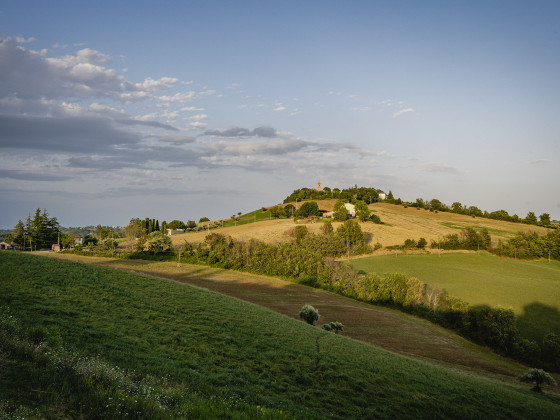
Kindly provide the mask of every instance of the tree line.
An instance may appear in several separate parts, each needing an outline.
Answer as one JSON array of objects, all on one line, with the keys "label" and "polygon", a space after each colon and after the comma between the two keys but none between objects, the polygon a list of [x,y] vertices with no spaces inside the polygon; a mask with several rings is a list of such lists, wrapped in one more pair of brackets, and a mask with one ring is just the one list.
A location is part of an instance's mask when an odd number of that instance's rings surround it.
[{"label": "tree line", "polygon": [[483,211],[475,206],[466,206],[459,202],[455,202],[448,206],[437,199],[433,199],[429,201],[417,198],[415,202],[401,202],[406,207],[415,207],[437,212],[448,212],[476,217],[480,217],[517,223],[522,223],[547,227],[553,227],[549,213],[544,213],[538,217],[530,210],[524,219],[516,214],[511,215],[505,210],[499,210],[491,212]]},{"label": "tree line", "polygon": [[[323,187],[321,190],[309,188],[302,188],[294,190],[289,196],[285,198],[283,202],[284,204],[298,201],[311,200],[340,199],[347,202],[363,201],[370,204],[379,200],[379,194],[381,190],[371,187],[360,187],[356,186],[340,190],[339,188]],[[390,193],[391,199],[394,197],[390,191]]]}]

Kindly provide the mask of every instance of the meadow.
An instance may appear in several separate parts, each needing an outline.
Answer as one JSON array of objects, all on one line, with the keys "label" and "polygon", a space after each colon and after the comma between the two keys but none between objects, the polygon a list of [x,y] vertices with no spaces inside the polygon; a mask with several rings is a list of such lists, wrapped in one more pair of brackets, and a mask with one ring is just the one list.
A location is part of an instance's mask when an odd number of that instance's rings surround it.
[{"label": "meadow", "polygon": [[560,261],[530,261],[516,260],[497,257],[485,252],[451,253],[423,255],[387,255],[354,259],[347,263],[356,270],[381,274],[386,273],[401,273],[418,278],[427,284],[438,285],[452,295],[460,298],[473,306],[480,305],[509,308],[515,312],[518,327],[523,336],[538,341],[548,332],[560,333]]},{"label": "meadow", "polygon": [[[560,418],[560,399],[554,394],[537,395],[523,386],[477,377],[398,355],[317,328],[246,302],[191,286],[143,275],[19,253],[0,252],[1,350],[0,409],[7,413],[23,410],[40,418],[187,418],[192,417],[255,418]],[[45,350],[52,341],[53,331],[61,337],[62,347]],[[40,339],[42,331],[47,331],[45,345]]]}]

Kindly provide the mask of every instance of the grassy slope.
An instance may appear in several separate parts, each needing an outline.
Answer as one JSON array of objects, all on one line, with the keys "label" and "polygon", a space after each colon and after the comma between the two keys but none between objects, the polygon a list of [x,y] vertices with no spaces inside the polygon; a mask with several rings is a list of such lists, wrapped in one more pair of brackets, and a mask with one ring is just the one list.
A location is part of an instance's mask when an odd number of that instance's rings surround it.
[{"label": "grassy slope", "polygon": [[560,333],[560,261],[523,261],[500,258],[481,251],[480,256],[475,253],[463,253],[436,255],[411,255],[367,257],[353,260],[349,263],[354,269],[381,274],[391,272],[400,272],[417,277],[426,283],[438,285],[448,291],[451,295],[459,297],[472,305],[486,304],[492,306],[499,306],[513,309],[517,316],[520,331],[527,337],[538,340],[548,332]]},{"label": "grassy slope", "polygon": [[[150,277],[33,256],[2,252],[0,256],[0,303],[9,305],[25,325],[60,326],[65,344],[89,355],[97,355],[108,362],[135,371],[136,376],[151,375],[164,378],[170,386],[182,390],[185,400],[195,397],[230,402],[233,411],[243,402],[253,406],[260,405],[301,416],[314,415],[347,418],[383,417],[510,418],[560,418],[560,401],[557,396],[537,395],[521,387],[514,387],[491,381],[484,381],[449,370],[393,354],[344,337],[325,332],[251,304],[200,289]],[[37,404],[32,389],[25,389],[26,379],[18,378],[19,388],[16,393],[4,375],[0,379],[0,394],[16,400],[21,404]],[[61,390],[50,388],[49,392],[55,394]],[[64,404],[73,405],[70,397]],[[3,366],[12,366],[5,360]]]},{"label": "grassy slope", "polygon": [[[528,225],[467,216],[442,212],[437,213],[424,210],[383,203],[374,203],[368,207],[379,215],[384,224],[378,225],[371,222],[360,224],[366,235],[366,239],[372,244],[378,242],[385,246],[398,245],[403,243],[408,238],[417,240],[421,237],[427,238],[428,242],[439,239],[448,234],[460,233],[461,229],[471,226],[478,229],[487,228],[495,243],[499,239],[506,240],[519,231],[536,231],[540,233],[546,233],[546,229],[540,227]],[[252,222],[255,214],[260,222],[227,227],[213,231],[229,235],[240,240],[258,239],[270,243],[275,243],[289,240],[287,234],[295,225],[292,219],[272,220],[261,220],[260,216],[268,217],[269,212],[257,211],[241,216],[243,223]],[[180,246],[185,240],[196,244],[204,240],[208,232],[192,232],[179,235],[173,235],[172,239],[175,246]],[[332,210],[335,200],[317,201],[322,209]],[[307,224],[310,231],[316,233],[320,231],[321,223]],[[333,223],[335,229],[340,223]]]}]

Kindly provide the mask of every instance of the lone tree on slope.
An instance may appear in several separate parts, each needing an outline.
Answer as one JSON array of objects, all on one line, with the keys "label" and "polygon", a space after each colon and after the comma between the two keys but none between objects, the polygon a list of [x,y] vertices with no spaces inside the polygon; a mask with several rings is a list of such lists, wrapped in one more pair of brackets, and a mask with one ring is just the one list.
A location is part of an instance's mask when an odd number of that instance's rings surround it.
[{"label": "lone tree on slope", "polygon": [[556,385],[555,380],[548,373],[541,369],[532,368],[519,377],[520,381],[528,383],[535,383],[535,387],[532,389],[536,392],[542,392],[541,384],[545,383],[551,385]]},{"label": "lone tree on slope", "polygon": [[314,325],[316,321],[320,318],[320,316],[317,310],[312,306],[308,304],[305,304],[302,308],[299,313],[300,317],[301,318],[309,324]]}]

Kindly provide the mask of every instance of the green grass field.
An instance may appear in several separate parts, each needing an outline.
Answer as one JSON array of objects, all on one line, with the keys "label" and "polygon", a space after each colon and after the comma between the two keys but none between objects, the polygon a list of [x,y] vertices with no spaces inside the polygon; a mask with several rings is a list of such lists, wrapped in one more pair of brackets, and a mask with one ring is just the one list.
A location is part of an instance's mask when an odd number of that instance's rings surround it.
[{"label": "green grass field", "polygon": [[499,306],[513,309],[517,318],[518,327],[524,336],[539,341],[548,332],[560,333],[560,261],[525,261],[500,258],[482,251],[479,256],[475,253],[452,253],[439,255],[392,255],[369,257],[353,260],[348,263],[355,269],[379,274],[398,272],[419,278],[425,283],[439,285],[451,295],[458,297],[472,305],[486,304],[494,307]]},{"label": "green grass field", "polygon": [[[23,410],[47,418],[181,418],[548,418],[560,418],[560,398],[554,394],[537,395],[524,386],[515,386],[458,372],[390,353],[319,329],[248,303],[201,289],[151,277],[25,254],[0,252],[1,349],[0,356],[0,414]],[[44,351],[25,342],[26,335],[36,338],[38,328],[60,329],[65,351]],[[12,325],[14,317],[20,321],[22,334]]]}]

